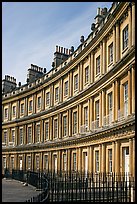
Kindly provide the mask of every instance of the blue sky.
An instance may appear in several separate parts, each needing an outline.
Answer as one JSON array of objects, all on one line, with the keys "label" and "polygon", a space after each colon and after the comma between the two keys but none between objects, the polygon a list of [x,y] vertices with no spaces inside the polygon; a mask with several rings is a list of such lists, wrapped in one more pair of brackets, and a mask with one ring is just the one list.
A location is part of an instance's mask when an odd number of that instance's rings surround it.
[{"label": "blue sky", "polygon": [[80,38],[82,34],[87,38],[91,31],[91,24],[95,22],[94,16],[96,16],[98,7],[106,7],[109,9],[111,6],[112,2],[2,2],[2,78],[8,75],[15,77],[17,84],[20,80],[22,84],[26,84],[27,75],[27,71],[31,64],[35,64],[41,67],[46,67],[48,72],[52,68],[51,65],[54,58],[54,54],[56,45],[63,46],[61,47],[69,48],[73,45],[76,50],[80,43]]}]

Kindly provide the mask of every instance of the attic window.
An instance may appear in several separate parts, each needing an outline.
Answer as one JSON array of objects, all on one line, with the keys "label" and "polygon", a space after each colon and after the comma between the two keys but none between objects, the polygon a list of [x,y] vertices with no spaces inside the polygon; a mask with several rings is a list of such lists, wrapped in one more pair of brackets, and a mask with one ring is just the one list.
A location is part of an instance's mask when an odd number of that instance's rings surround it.
[{"label": "attic window", "polygon": [[45,76],[48,78],[48,75]]},{"label": "attic window", "polygon": [[55,69],[55,73],[57,70],[58,69]]},{"label": "attic window", "polygon": [[87,43],[85,43],[84,46],[85,48],[87,45]]},{"label": "attic window", "polygon": [[68,64],[66,63],[68,62],[64,62],[64,65]]},{"label": "attic window", "polygon": [[13,94],[15,94],[15,91],[13,91]]},{"label": "attic window", "polygon": [[74,57],[76,57],[77,53],[76,54],[75,52]]}]

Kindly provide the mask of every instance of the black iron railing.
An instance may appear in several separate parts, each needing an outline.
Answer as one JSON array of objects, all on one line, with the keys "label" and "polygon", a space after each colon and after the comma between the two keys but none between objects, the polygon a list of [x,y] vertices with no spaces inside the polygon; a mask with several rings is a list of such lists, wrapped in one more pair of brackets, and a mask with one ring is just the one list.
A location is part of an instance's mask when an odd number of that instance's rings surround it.
[{"label": "black iron railing", "polygon": [[41,190],[41,192],[39,195],[28,200],[25,202],[55,202],[66,201],[64,202],[71,201],[69,202],[76,201],[81,202],[85,201],[92,202],[130,202],[135,201],[135,181],[133,177],[129,174],[122,173],[118,174],[114,173],[98,173],[84,174],[81,172],[60,172],[56,173],[52,172],[37,172],[18,170],[12,170],[12,178],[25,182],[32,185]]}]

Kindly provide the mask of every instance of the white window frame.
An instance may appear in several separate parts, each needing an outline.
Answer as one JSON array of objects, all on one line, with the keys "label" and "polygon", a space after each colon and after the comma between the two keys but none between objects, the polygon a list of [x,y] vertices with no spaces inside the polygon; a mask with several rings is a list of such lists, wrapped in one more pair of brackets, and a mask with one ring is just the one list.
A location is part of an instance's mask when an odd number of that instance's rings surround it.
[{"label": "white window frame", "polygon": [[95,172],[99,172],[99,150],[96,150],[95,153]]},{"label": "white window frame", "polygon": [[73,133],[76,134],[77,132],[77,112],[76,110],[73,114]]},{"label": "white window frame", "polygon": [[68,82],[67,80],[64,84],[64,96],[67,96],[68,94]]},{"label": "white window frame", "polygon": [[108,51],[109,55],[109,64],[113,63],[113,43],[111,43],[108,48],[109,48],[109,53]]},{"label": "white window frame", "polygon": [[46,95],[46,106],[50,106],[50,92],[47,92]]},{"label": "white window frame", "polygon": [[59,87],[56,87],[55,90],[55,101],[58,102],[59,100]]},{"label": "white window frame", "polygon": [[88,126],[88,106],[87,106],[85,107],[84,108],[84,125]]},{"label": "white window frame", "polygon": [[29,145],[32,141],[32,127],[28,127],[28,133],[27,142]]},{"label": "white window frame", "polygon": [[21,106],[21,115],[25,114],[24,113],[24,103],[22,103]]},{"label": "white window frame", "polygon": [[16,106],[13,106],[12,109],[12,116],[15,117],[16,117]]},{"label": "white window frame", "polygon": [[89,67],[88,65],[85,69],[85,83],[86,85],[89,81]]},{"label": "white window frame", "polygon": [[108,149],[108,172],[111,173],[112,171],[112,149]]},{"label": "white window frame", "polygon": [[7,119],[8,117],[8,108],[5,108],[4,111],[4,118]]},{"label": "white window frame", "polygon": [[74,77],[74,91],[77,91],[78,89],[78,75],[77,73]]},{"label": "white window frame", "polygon": [[49,138],[49,122],[45,122],[45,140],[48,140]]},{"label": "white window frame", "polygon": [[123,50],[125,50],[128,46],[128,37],[129,33],[127,32],[129,32],[128,28],[128,24],[123,30]]},{"label": "white window frame", "polygon": [[41,96],[39,96],[38,99],[37,104],[38,102],[38,107],[37,105],[38,109],[41,109]]},{"label": "white window frame", "polygon": [[58,134],[58,119],[54,119],[54,139],[57,138]]},{"label": "white window frame", "polygon": [[100,54],[96,59],[96,75],[100,74],[100,65],[101,67],[100,60]]},{"label": "white window frame", "polygon": [[36,127],[36,143],[40,142],[40,124],[37,124]]},{"label": "white window frame", "polygon": [[67,116],[65,116],[67,115],[63,116],[63,136],[66,137],[67,135]]},{"label": "white window frame", "polygon": [[29,111],[31,112],[33,108],[33,101],[31,99],[29,102]]},{"label": "white window frame", "polygon": [[19,138],[19,144],[23,144],[23,128],[20,128],[19,131],[19,136],[20,140]]}]

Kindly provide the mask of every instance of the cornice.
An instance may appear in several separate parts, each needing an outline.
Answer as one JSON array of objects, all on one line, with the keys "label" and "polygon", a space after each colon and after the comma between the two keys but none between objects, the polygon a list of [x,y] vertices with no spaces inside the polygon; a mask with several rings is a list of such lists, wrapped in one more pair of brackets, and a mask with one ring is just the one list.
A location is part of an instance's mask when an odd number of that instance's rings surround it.
[{"label": "cornice", "polygon": [[50,141],[45,142],[47,143],[32,144],[28,145],[16,146],[12,148],[3,148],[2,150],[3,152],[20,151],[26,151],[33,150],[37,151],[39,148],[41,152],[43,149],[49,151],[62,148],[64,149],[66,147],[72,148],[75,147],[75,148],[88,145],[93,145],[98,143],[102,144],[102,140],[104,142],[117,141],[115,140],[126,139],[131,138],[135,136],[135,115],[131,116],[126,120],[119,122],[115,123],[111,126],[107,128],[100,129],[99,131],[95,132],[90,132],[86,134],[74,136],[75,137],[68,137],[61,139]]}]

